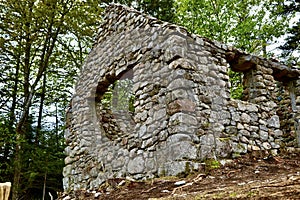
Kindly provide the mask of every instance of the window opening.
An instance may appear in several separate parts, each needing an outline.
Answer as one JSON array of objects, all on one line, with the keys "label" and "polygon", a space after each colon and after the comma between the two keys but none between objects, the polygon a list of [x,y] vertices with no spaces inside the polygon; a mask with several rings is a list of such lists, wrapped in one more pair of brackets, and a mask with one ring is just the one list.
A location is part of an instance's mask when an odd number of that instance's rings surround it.
[{"label": "window opening", "polygon": [[[96,97],[96,111],[100,126],[102,127],[107,137],[112,140],[118,141],[128,141],[129,135],[133,133],[135,125],[133,117],[134,113],[134,103],[135,97],[133,91],[133,70],[125,71],[121,77],[112,76],[107,78],[105,82],[99,83],[98,89]],[[122,144],[126,145],[126,143],[122,142]]]},{"label": "window opening", "polygon": [[117,80],[112,84],[109,86],[107,92],[105,92],[101,101],[101,102],[106,109],[110,109],[114,111],[125,111],[134,112],[134,101],[135,97],[132,90],[133,84],[133,80],[127,78],[125,79]]},{"label": "window opening", "polygon": [[229,74],[229,79],[231,84],[230,91],[231,98],[235,99],[239,99],[242,100],[245,94],[244,93],[244,89],[243,80],[244,74],[241,72],[236,72],[231,69],[229,69],[228,76]]}]

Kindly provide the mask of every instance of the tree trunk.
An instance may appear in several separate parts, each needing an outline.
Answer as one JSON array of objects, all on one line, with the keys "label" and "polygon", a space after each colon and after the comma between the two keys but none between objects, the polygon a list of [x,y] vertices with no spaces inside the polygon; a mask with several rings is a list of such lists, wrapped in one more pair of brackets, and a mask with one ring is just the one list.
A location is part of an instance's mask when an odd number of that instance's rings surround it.
[{"label": "tree trunk", "polygon": [[46,199],[45,198],[46,186],[47,175],[47,172],[45,172],[44,179],[43,191],[43,195],[42,200]]},{"label": "tree trunk", "polygon": [[35,141],[36,145],[38,145],[40,137],[42,126],[43,109],[44,105],[46,89],[46,80],[47,76],[46,75],[46,71],[45,71],[43,76],[43,80],[42,89],[40,97],[40,103],[39,108],[38,121],[36,133],[36,136]]},{"label": "tree trunk", "polygon": [[22,165],[21,167],[22,149],[22,144],[24,140],[25,139],[23,126],[26,122],[28,118],[29,110],[31,103],[32,96],[30,92],[30,68],[31,46],[32,44],[30,32],[31,24],[30,19],[31,21],[32,10],[33,4],[32,2],[29,6],[28,17],[29,20],[25,23],[24,29],[26,35],[25,38],[25,47],[24,51],[25,55],[24,60],[24,78],[23,82],[24,96],[23,108],[22,115],[17,125],[16,130],[16,143],[15,147],[14,166],[14,175],[12,187],[12,198],[13,200],[17,200],[19,197],[20,182]]},{"label": "tree trunk", "polygon": [[22,142],[21,144],[23,134],[17,132],[16,141],[15,151],[14,164],[14,175],[13,180],[12,195],[12,199],[14,200],[18,200],[19,198],[20,181],[21,175],[21,156],[22,146],[21,148]]},{"label": "tree trunk", "polygon": [[59,129],[58,131],[59,127],[58,109],[57,102],[55,102],[56,109],[55,118],[55,130],[56,136],[55,134],[56,138],[56,147],[58,151],[60,145],[59,142],[59,135],[58,137],[59,133]]}]

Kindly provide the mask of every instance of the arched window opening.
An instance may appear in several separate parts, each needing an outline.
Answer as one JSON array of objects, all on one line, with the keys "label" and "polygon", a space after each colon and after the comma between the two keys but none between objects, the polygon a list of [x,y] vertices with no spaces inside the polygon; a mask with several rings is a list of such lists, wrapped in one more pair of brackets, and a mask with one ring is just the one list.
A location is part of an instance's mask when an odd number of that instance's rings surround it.
[{"label": "arched window opening", "polygon": [[[96,95],[96,109],[97,117],[100,123],[100,125],[104,130],[105,134],[109,139],[119,141],[117,142],[126,141],[129,136],[133,132],[135,125],[133,118],[134,112],[134,106],[135,96],[133,92],[133,73],[132,69],[127,71],[120,77],[109,77],[109,84],[99,84],[99,88],[103,88],[100,85],[104,85],[106,88],[100,89],[100,93]],[[123,144],[126,145],[126,142]]]}]

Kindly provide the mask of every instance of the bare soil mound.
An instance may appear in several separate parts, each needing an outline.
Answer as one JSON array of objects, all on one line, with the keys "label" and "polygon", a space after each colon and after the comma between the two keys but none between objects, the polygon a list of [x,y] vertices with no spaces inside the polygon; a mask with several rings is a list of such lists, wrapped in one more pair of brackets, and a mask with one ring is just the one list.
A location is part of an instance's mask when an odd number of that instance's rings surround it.
[{"label": "bare soil mound", "polygon": [[279,156],[261,155],[246,155],[230,161],[223,165],[218,166],[204,165],[199,171],[181,178],[177,177],[167,177],[144,181],[133,181],[121,179],[113,179],[109,180],[97,191],[77,191],[74,195],[66,196],[66,194],[62,195],[59,199],[83,199],[114,200],[153,200],[202,199],[287,199],[300,199],[300,152],[290,152]]}]

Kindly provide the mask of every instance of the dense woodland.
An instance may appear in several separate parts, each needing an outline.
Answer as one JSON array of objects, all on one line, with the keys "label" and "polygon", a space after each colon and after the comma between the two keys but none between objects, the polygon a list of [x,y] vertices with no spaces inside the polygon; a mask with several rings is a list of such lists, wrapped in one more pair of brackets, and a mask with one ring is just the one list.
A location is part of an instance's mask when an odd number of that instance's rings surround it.
[{"label": "dense woodland", "polygon": [[[62,191],[62,169],[64,165],[64,124],[65,112],[71,99],[75,82],[85,58],[90,50],[98,27],[101,22],[101,14],[110,0],[0,0],[0,136],[0,182],[12,181],[12,199],[48,199],[47,191]],[[184,26],[191,32],[232,45],[251,53],[266,57],[273,57],[290,65],[300,65],[300,20],[293,20],[296,14],[300,12],[300,4],[298,0],[170,0],[121,0],[115,1],[135,8],[163,20]],[[239,98],[241,94],[241,78],[239,74],[229,72],[232,80],[232,94],[234,98]],[[269,49],[270,46],[277,43],[280,37],[285,38],[285,42],[277,49]]]}]

